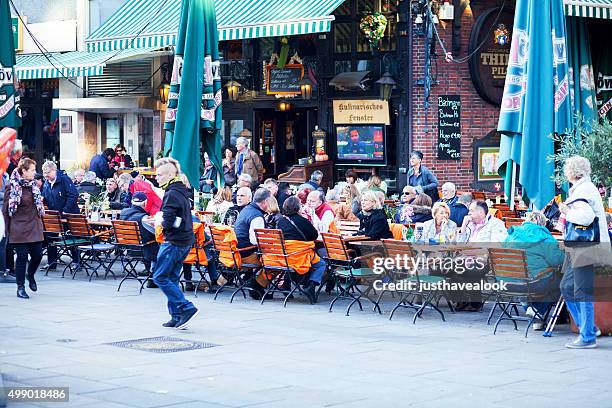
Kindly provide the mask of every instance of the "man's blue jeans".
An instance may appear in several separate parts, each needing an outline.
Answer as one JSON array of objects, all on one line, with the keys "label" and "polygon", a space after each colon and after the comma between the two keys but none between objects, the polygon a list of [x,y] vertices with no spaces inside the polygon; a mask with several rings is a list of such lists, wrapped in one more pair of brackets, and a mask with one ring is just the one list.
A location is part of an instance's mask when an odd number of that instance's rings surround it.
[{"label": "man's blue jeans", "polygon": [[561,292],[565,299],[566,305],[580,332],[580,339],[584,342],[590,343],[596,340],[595,332],[593,300],[594,271],[592,265],[574,268],[570,265],[565,271],[560,286]]},{"label": "man's blue jeans", "polygon": [[320,284],[322,280],[327,264],[322,259],[317,262],[311,265],[311,266],[309,274],[309,280],[317,283]]},{"label": "man's blue jeans", "polygon": [[191,246],[181,247],[175,246],[169,243],[161,243],[153,276],[153,280],[164,293],[168,300],[168,309],[172,319],[179,320],[182,313],[195,309],[194,305],[184,297],[184,295],[179,286],[179,279],[184,260],[191,249]]}]

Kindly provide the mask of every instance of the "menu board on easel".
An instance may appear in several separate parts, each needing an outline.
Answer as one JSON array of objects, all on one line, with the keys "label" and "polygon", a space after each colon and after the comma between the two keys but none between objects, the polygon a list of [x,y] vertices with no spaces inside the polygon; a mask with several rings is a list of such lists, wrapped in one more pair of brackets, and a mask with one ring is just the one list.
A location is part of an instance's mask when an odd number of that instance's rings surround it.
[{"label": "menu board on easel", "polygon": [[461,160],[461,126],[460,109],[461,103],[459,95],[442,95],[438,97],[438,131],[437,158],[441,160]]},{"label": "menu board on easel", "polygon": [[261,122],[260,151],[260,157],[266,171],[266,174],[274,174],[276,170],[275,143],[276,142],[275,135],[275,121],[272,119],[266,119]]}]

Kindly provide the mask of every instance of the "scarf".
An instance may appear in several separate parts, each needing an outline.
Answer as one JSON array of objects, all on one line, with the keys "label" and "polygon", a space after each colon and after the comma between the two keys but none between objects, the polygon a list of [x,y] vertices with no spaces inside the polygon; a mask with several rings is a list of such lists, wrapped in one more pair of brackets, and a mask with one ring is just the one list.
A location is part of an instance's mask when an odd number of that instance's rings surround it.
[{"label": "scarf", "polygon": [[334,212],[330,205],[324,202],[316,209],[315,210],[316,215],[320,218],[321,220],[324,215],[326,211],[332,211],[332,215]]},{"label": "scarf", "polygon": [[180,178],[177,176],[171,179],[166,183],[160,186],[161,189],[165,190],[172,184],[177,182],[181,182]]},{"label": "scarf", "polygon": [[8,210],[9,217],[13,216],[21,203],[23,191],[23,187],[31,187],[34,200],[38,213],[40,216],[44,215],[44,208],[43,201],[40,190],[37,186],[35,180],[29,181],[25,180],[19,173],[18,169],[15,169],[12,174],[10,180],[10,188]]},{"label": "scarf", "polygon": [[236,173],[235,171],[236,176],[240,176],[242,173],[244,160],[246,155],[248,154],[248,150],[246,149],[242,152],[238,153],[236,168]]}]

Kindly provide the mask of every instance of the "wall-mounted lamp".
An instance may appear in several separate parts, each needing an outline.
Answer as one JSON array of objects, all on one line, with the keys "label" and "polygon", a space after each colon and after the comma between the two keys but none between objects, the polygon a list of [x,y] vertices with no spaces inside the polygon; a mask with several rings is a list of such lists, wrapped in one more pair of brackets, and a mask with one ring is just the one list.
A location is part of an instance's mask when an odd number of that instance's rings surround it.
[{"label": "wall-mounted lamp", "polygon": [[299,83],[301,95],[303,100],[310,100],[312,97],[313,84],[311,80],[307,77],[304,77]]},{"label": "wall-mounted lamp", "polygon": [[391,96],[393,90],[397,84],[389,72],[390,71],[385,71],[381,78],[376,82],[380,87],[380,96],[382,100],[389,100]]},{"label": "wall-mounted lamp", "polygon": [[158,89],[159,95],[159,99],[162,104],[167,104],[170,90],[170,84],[167,78],[168,67],[168,63],[163,63],[160,67],[162,74],[162,80],[160,84]]},{"label": "wall-mounted lamp", "polygon": [[227,89],[228,95],[230,101],[236,101],[238,98],[239,93],[242,86],[241,84],[233,79],[232,79],[224,85]]},{"label": "wall-mounted lamp", "polygon": [[282,112],[285,112],[290,110],[291,108],[291,104],[285,101],[280,101],[277,105],[277,109]]}]

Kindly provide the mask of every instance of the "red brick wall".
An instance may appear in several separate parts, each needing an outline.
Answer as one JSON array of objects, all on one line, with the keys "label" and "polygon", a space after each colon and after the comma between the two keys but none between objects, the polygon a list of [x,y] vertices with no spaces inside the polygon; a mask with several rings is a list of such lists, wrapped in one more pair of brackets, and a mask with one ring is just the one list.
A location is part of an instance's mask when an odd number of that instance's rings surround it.
[{"label": "red brick wall", "polygon": [[[426,118],[424,106],[424,86],[414,85],[412,102],[413,116],[413,131],[412,148],[423,152],[425,165],[432,169],[441,184],[447,181],[453,181],[459,190],[470,189],[469,185],[474,179],[472,168],[472,142],[483,137],[496,128],[500,108],[486,102],[478,95],[472,83],[467,63],[446,62],[440,45],[436,40],[437,61],[432,60],[431,72],[436,77],[436,62],[438,84],[431,87],[430,104]],[[437,95],[461,95],[461,160],[437,160]],[[456,57],[467,56],[470,33],[477,17],[485,10],[499,4],[487,1],[485,2],[474,2],[466,10],[461,19],[461,50]],[[416,36],[413,49],[413,78],[415,82],[424,78],[424,38]],[[447,50],[452,51],[452,22],[445,22],[446,27],[438,24],[437,29]]]}]

